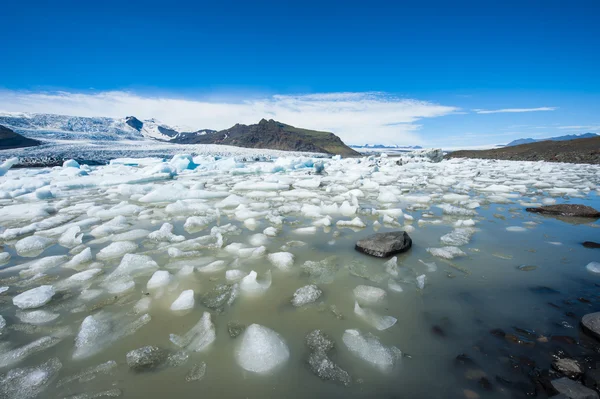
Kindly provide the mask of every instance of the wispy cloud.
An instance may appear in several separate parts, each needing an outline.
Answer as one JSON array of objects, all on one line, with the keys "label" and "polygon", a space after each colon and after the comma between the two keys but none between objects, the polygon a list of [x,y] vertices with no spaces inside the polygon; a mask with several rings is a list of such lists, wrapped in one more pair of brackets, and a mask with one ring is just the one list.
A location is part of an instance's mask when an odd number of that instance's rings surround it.
[{"label": "wispy cloud", "polygon": [[417,122],[425,118],[433,118],[455,113],[460,108],[424,101],[400,98],[378,92],[354,93],[326,93],[302,95],[278,95],[238,102],[180,99],[175,98],[144,96],[129,92],[115,91],[95,93],[48,92],[38,93],[11,91],[0,91],[0,110],[16,112],[49,113],[83,116],[123,117],[131,114],[141,119],[155,118],[172,125],[183,125],[198,129],[225,129],[237,123],[249,124],[258,122],[262,118],[273,119],[300,127],[336,132],[346,143],[423,144],[424,140],[417,134],[420,126]]},{"label": "wispy cloud", "polygon": [[505,113],[521,113],[530,112],[549,111],[553,111],[559,108],[557,107],[539,107],[537,108],[510,108],[493,110],[477,109],[473,109],[474,112],[478,114],[484,114]]},{"label": "wispy cloud", "polygon": [[600,130],[600,125],[574,125],[570,126],[557,126],[558,129],[573,130]]}]

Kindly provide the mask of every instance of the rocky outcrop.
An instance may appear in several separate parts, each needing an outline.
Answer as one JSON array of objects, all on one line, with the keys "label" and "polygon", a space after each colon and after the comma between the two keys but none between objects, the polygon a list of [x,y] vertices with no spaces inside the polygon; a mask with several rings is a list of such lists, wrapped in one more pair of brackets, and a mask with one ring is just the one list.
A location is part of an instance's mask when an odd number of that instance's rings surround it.
[{"label": "rocky outcrop", "polygon": [[600,339],[600,312],[595,312],[597,313],[592,313],[584,315],[581,321],[581,326],[582,324],[583,329],[595,337]]},{"label": "rocky outcrop", "polygon": [[585,138],[567,141],[545,141],[508,147],[497,148],[489,150],[469,150],[455,151],[446,155],[446,158],[469,158],[526,161],[539,161],[556,162],[577,163],[600,164],[600,137]]},{"label": "rocky outcrop", "polygon": [[340,138],[332,133],[298,128],[277,121],[262,119],[258,124],[250,125],[237,124],[231,128],[213,133],[207,134],[186,135],[176,140],[177,143],[186,144],[220,144],[251,148],[258,148],[293,151],[315,152],[357,157],[359,153],[345,145]]},{"label": "rocky outcrop", "polygon": [[355,249],[366,254],[377,257],[388,257],[408,250],[412,245],[412,241],[409,235],[404,231],[395,231],[397,232],[378,233],[360,240],[356,244]]},{"label": "rocky outcrop", "polygon": [[4,126],[0,125],[0,150],[20,148],[27,147],[37,146],[43,143],[39,141],[27,138],[23,136]]},{"label": "rocky outcrop", "polygon": [[588,206],[577,204],[559,204],[555,205],[542,206],[535,208],[526,208],[526,211],[534,213],[538,213],[547,215],[558,216],[575,217],[596,218],[600,218],[600,212],[593,208]]}]

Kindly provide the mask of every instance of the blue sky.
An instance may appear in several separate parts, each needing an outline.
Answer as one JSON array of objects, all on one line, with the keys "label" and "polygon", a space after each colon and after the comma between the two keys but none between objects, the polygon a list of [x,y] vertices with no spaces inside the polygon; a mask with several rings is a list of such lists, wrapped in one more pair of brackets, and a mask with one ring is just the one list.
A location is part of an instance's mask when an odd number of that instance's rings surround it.
[{"label": "blue sky", "polygon": [[[377,141],[402,144],[473,145],[505,142],[517,137],[542,137],[588,131],[600,132],[600,1],[518,1],[489,2],[475,1],[336,2],[320,1],[285,2],[245,1],[200,2],[106,1],[100,2],[26,1],[3,4],[2,45],[3,60],[0,64],[0,110],[13,111],[55,112],[91,115],[121,116],[134,113],[144,117],[154,116],[172,124],[186,124],[196,128],[222,128],[237,122],[249,123],[262,117],[291,118],[282,122],[336,131],[348,142]],[[479,113],[473,110],[508,110],[523,112]]]}]

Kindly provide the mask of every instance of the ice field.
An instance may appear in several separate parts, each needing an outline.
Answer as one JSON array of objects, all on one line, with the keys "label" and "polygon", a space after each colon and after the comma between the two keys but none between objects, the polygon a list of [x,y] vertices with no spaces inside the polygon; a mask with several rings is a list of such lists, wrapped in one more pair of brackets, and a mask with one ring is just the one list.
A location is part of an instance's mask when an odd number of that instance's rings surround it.
[{"label": "ice field", "polygon": [[[577,335],[577,319],[565,315],[567,311],[578,315],[597,306],[598,251],[583,248],[580,242],[600,237],[598,221],[551,218],[525,212],[525,207],[561,203],[581,203],[600,208],[600,167],[588,165],[457,159],[431,163],[427,151],[402,157],[322,158],[274,152],[264,156],[237,154],[114,159],[108,165],[92,167],[69,160],[59,167],[14,169],[9,159],[0,168],[0,398],[110,397],[151,398],[220,397],[276,398],[389,397],[432,398],[465,397],[465,389],[486,397],[511,397],[525,376],[510,366],[510,356],[528,356],[543,365],[549,356],[540,341],[530,346],[497,339],[488,332],[494,328],[534,330],[538,336]],[[354,251],[354,242],[372,233],[405,229],[413,240],[412,249],[391,259],[376,259]],[[467,352],[495,387],[489,391],[456,364],[456,356]],[[562,306],[561,301],[580,297],[588,300]],[[497,383],[497,375],[514,383],[509,387]]]}]

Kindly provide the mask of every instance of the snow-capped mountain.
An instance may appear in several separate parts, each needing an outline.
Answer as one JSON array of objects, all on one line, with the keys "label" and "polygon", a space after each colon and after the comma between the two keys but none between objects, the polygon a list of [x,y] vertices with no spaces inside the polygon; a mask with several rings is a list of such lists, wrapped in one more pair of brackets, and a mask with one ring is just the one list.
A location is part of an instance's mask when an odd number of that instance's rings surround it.
[{"label": "snow-capped mountain", "polygon": [[28,138],[46,140],[84,140],[103,141],[126,140],[145,140],[149,139],[162,141],[177,142],[179,138],[191,135],[203,135],[214,131],[208,130],[195,131],[191,128],[174,126],[169,126],[154,119],[140,120],[132,116],[121,118],[97,117],[83,117],[49,114],[17,113],[0,113],[0,124],[7,127]]}]

